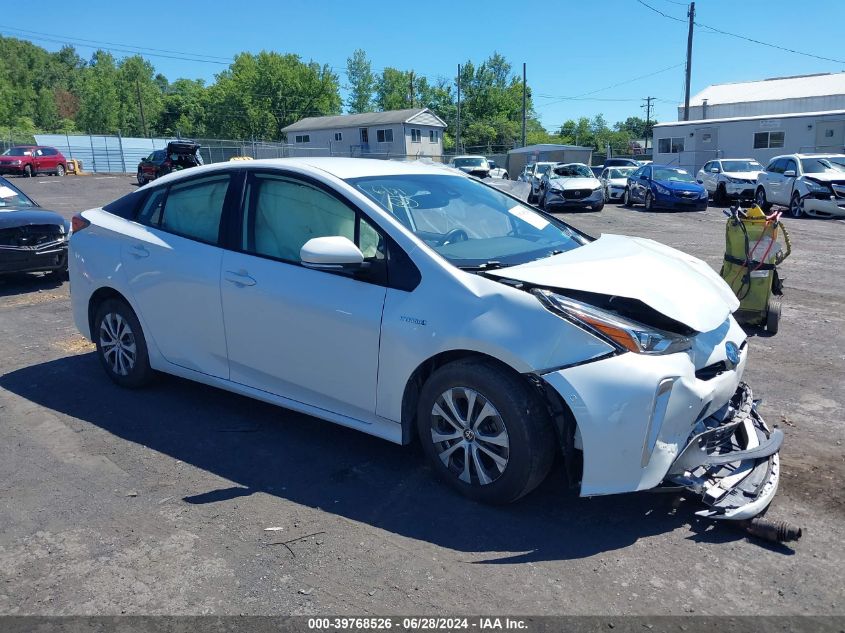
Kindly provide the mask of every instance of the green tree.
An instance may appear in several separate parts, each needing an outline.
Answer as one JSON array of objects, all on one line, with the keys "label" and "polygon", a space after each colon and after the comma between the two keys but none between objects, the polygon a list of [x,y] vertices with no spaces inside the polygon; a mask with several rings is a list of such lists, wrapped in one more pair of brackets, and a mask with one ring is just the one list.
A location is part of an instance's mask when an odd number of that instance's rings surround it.
[{"label": "green tree", "polygon": [[372,71],[371,64],[366,55],[365,51],[357,48],[347,60],[347,78],[349,82],[347,88],[350,92],[346,105],[348,113],[360,113],[373,111],[373,95],[376,85],[376,78]]},{"label": "green tree", "polygon": [[207,110],[208,98],[207,89],[202,80],[176,79],[168,88],[164,96],[164,107],[158,125],[160,132],[165,135],[202,136],[206,134]]},{"label": "green tree", "polygon": [[312,62],[305,63],[296,55],[263,51],[255,55],[246,52],[238,55],[228,69],[217,75],[216,83],[208,90],[208,132],[221,137],[244,138],[283,139],[282,128],[304,117],[335,114],[339,114],[341,109],[338,78],[328,66]]},{"label": "green tree", "polygon": [[376,83],[376,104],[379,110],[383,111],[407,109],[413,107],[411,101],[411,87],[412,77],[410,72],[388,67],[383,70]]},{"label": "green tree", "polygon": [[137,55],[123,58],[118,65],[116,80],[119,105],[117,126],[121,133],[128,136],[150,136],[156,132],[163,108],[163,97],[159,85],[155,80],[155,71],[151,63],[140,56]]},{"label": "green tree", "polygon": [[118,128],[120,105],[117,84],[117,67],[113,57],[110,53],[103,51],[96,51],[83,72],[80,88],[80,98],[79,113],[77,117],[77,127],[89,133],[114,134]]},{"label": "green tree", "polygon": [[60,119],[53,91],[43,86],[39,91],[36,99],[34,115],[36,125],[41,129],[53,131],[58,125]]}]

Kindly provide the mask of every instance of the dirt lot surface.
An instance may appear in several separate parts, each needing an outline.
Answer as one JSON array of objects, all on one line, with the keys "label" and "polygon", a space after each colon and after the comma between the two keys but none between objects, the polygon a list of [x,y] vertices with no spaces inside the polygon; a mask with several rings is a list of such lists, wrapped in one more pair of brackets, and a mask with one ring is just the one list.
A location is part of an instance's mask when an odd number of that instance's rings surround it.
[{"label": "dirt lot surface", "polygon": [[[112,385],[72,323],[67,286],[36,276],[6,278],[0,286],[0,614],[345,614],[459,613],[568,614],[845,614],[845,550],[841,533],[845,514],[845,222],[787,219],[795,251],[782,268],[786,281],[782,327],[778,336],[753,335],[747,379],[763,402],[762,414],[785,431],[781,489],[768,516],[801,524],[806,534],[794,547],[766,545],[732,529],[695,518],[695,503],[648,493],[582,500],[564,489],[559,468],[537,492],[511,507],[493,508],[470,503],[434,481],[417,447],[400,447],[324,422],[179,379],[165,377],[145,391],[126,391]],[[724,244],[724,216],[714,207],[703,213],[650,213],[609,205],[600,213],[567,214],[566,220],[591,233],[623,233],[653,238],[692,253],[718,268]],[[134,188],[129,177],[16,179],[38,202],[65,215],[109,201]]]}]

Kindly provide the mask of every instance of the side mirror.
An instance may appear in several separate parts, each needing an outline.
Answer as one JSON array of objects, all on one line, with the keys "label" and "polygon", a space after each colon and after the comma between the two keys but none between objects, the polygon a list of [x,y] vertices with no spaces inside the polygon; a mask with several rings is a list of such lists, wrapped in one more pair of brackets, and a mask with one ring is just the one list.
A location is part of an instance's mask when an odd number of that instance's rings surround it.
[{"label": "side mirror", "polygon": [[720,173],[720,172],[719,168],[715,167],[714,167],[710,169],[711,174],[712,173]]},{"label": "side mirror", "polygon": [[787,170],[783,173],[784,177],[795,177],[796,174],[795,170]]},{"label": "side mirror", "polygon": [[305,243],[300,250],[300,258],[303,266],[314,269],[339,271],[360,269],[363,265],[364,259],[363,254],[349,238],[341,236],[314,237]]}]

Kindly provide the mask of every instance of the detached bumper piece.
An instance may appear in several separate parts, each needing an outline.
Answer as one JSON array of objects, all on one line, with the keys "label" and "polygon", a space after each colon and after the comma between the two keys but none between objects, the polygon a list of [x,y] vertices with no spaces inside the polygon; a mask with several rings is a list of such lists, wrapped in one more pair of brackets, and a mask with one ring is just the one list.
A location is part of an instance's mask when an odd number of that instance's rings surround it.
[{"label": "detached bumper piece", "polygon": [[708,508],[695,514],[715,519],[736,520],[751,519],[764,511],[775,495],[779,479],[779,460],[778,453],[783,441],[783,433],[778,429],[770,430],[755,408],[751,389],[742,382],[730,402],[710,416],[698,422],[689,441],[670,468],[666,479],[668,483],[682,486],[696,494]]}]

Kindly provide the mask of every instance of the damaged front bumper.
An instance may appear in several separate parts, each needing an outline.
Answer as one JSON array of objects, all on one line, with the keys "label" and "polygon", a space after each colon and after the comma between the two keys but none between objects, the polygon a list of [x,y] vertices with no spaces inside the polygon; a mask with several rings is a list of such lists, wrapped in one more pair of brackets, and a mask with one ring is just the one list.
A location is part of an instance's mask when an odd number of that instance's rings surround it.
[{"label": "damaged front bumper", "polygon": [[767,508],[776,493],[779,479],[779,460],[778,453],[783,441],[783,433],[778,429],[770,429],[756,410],[751,389],[742,382],[731,400],[719,410],[697,423],[688,442],[670,467],[664,483],[685,488],[697,495],[708,508],[695,513],[712,519],[743,520],[755,517]]}]

